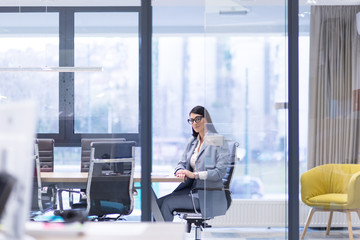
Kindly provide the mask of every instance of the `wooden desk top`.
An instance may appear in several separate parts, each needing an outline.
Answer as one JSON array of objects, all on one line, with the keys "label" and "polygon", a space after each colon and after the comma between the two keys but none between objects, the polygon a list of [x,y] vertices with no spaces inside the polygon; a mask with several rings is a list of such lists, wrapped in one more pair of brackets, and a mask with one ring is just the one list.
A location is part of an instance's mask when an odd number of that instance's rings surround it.
[{"label": "wooden desk top", "polygon": [[[43,182],[62,183],[83,183],[87,182],[88,174],[87,172],[41,172],[41,178]],[[174,175],[160,174],[155,174],[157,173],[153,174],[151,178],[152,182],[183,182],[184,180],[185,179],[175,177]],[[134,182],[140,182],[141,180],[141,174],[139,173],[135,173],[134,176]]]}]

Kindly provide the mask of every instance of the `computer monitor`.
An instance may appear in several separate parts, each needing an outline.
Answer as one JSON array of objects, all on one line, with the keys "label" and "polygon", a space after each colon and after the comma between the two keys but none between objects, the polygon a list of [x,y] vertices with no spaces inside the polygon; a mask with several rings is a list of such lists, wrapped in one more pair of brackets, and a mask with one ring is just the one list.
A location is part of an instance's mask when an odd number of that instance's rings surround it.
[{"label": "computer monitor", "polygon": [[16,180],[5,206],[1,221],[2,226],[7,238],[12,239],[23,239],[25,223],[29,215],[31,198],[32,183],[34,168],[33,164],[34,152],[34,142],[36,126],[36,107],[35,102],[17,102],[0,104],[0,171],[10,175]]}]

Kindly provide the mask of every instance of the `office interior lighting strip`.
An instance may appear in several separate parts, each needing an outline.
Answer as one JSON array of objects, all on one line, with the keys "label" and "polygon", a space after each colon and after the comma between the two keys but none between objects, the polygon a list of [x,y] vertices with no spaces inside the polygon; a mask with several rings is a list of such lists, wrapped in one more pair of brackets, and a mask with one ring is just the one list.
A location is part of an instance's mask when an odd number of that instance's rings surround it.
[{"label": "office interior lighting strip", "polygon": [[6,68],[0,68],[0,72],[102,72],[104,68],[100,67],[8,67]]}]

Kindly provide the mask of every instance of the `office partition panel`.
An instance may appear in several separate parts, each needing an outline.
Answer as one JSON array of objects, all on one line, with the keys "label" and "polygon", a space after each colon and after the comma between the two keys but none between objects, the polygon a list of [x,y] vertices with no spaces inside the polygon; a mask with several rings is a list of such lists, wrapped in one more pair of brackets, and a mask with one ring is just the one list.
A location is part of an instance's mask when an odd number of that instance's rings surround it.
[{"label": "office partition panel", "polygon": [[[309,197],[305,194],[312,189],[305,183],[307,172],[319,166],[336,163],[343,164],[359,164],[358,148],[359,144],[358,131],[358,122],[359,114],[358,103],[359,97],[358,93],[359,85],[359,55],[360,37],[356,29],[357,25],[356,16],[360,10],[359,1],[307,1],[307,4],[300,4],[299,9],[299,95],[300,161],[299,165],[300,185],[299,223],[302,237],[311,238],[320,238],[324,237],[350,239],[359,237],[359,231],[351,226],[358,226],[359,222],[358,214],[350,213],[346,214],[338,212],[333,214],[328,212],[321,213],[317,212],[310,218],[310,209],[316,210],[317,208],[308,203]],[[330,211],[337,207],[336,201],[330,198]],[[345,171],[340,171],[340,177],[346,176]],[[304,28],[304,22],[309,22],[309,28]],[[347,189],[347,181],[343,185],[347,192],[352,191]],[[319,175],[328,173],[330,171],[322,171]],[[331,193],[331,187],[325,193]],[[349,169],[355,170],[355,165]],[[330,183],[340,183],[336,180]],[[327,231],[323,230],[328,225]],[[320,193],[313,193],[314,196]]]},{"label": "office partition panel", "polygon": [[[141,11],[141,1],[110,1],[104,1],[97,3],[73,2],[69,5],[60,1],[56,3],[30,2],[18,2],[19,7],[8,4],[1,5],[0,16],[3,20],[1,24],[2,57],[0,73],[4,77],[0,81],[1,91],[0,102],[15,101],[22,99],[36,99],[39,105],[38,138],[55,138],[55,171],[78,171],[80,164],[80,143],[82,138],[124,138],[137,142],[136,161],[138,172],[142,168],[144,182],[142,195],[144,220],[150,220],[151,209],[148,205],[151,164],[151,144],[146,136],[151,132],[151,119],[149,119],[151,102],[145,94],[151,81],[149,63],[144,60],[150,57],[148,44],[151,40],[145,30],[151,29],[151,21],[144,17],[151,9]],[[143,160],[141,160],[140,152],[142,152]],[[138,217],[142,213],[138,211]]]},{"label": "office partition panel", "polygon": [[[289,220],[287,206],[289,202],[288,191],[288,160],[288,110],[288,75],[288,37],[286,13],[287,9],[286,1],[253,3],[247,2],[207,0],[205,11],[205,37],[203,42],[205,70],[204,81],[204,103],[208,110],[219,138],[222,142],[213,143],[219,148],[231,142],[238,142],[234,172],[230,185],[233,200],[231,206],[224,216],[215,217],[210,223],[214,225],[219,224],[241,227],[248,237],[267,238],[286,238]],[[213,195],[209,190],[205,196],[204,205],[209,203]],[[257,227],[262,230],[248,234],[246,228]],[[280,227],[278,231],[265,231],[269,227]],[[204,188],[211,188],[210,184]]]}]

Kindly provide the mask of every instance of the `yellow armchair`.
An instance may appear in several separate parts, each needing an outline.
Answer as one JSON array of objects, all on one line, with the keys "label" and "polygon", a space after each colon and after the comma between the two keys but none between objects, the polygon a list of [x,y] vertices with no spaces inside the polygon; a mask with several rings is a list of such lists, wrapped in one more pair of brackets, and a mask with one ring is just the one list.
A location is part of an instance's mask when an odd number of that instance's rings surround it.
[{"label": "yellow armchair", "polygon": [[351,219],[350,212],[355,211],[360,216],[360,164],[325,164],[327,165],[322,165],[309,170],[301,175],[301,198],[304,203],[309,206],[312,207],[309,213],[301,238],[302,240],[304,238],[312,217],[316,211],[329,211],[330,214],[326,231],[326,235],[329,235],[333,213],[335,211],[347,213],[348,228],[349,234],[349,239],[353,239]]}]

